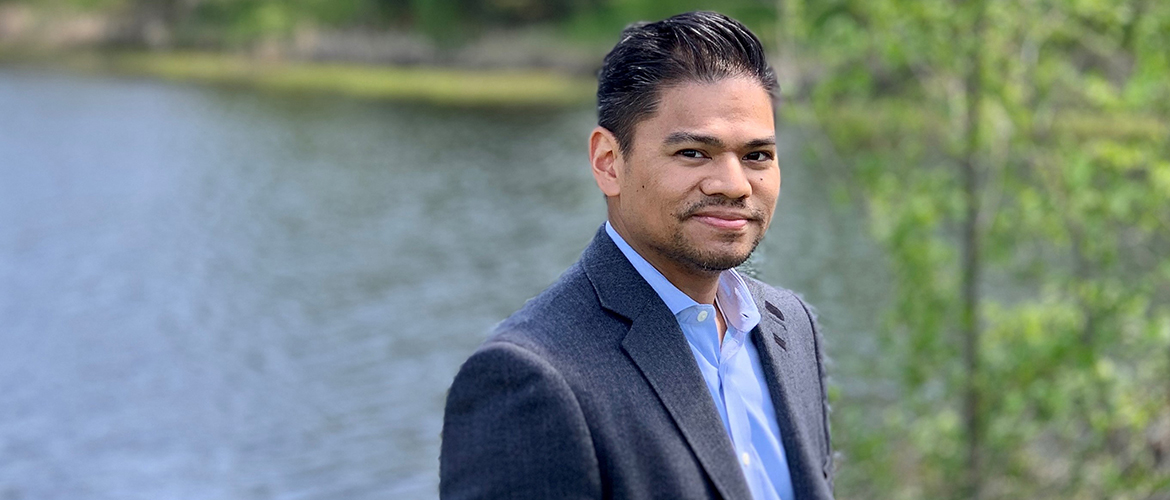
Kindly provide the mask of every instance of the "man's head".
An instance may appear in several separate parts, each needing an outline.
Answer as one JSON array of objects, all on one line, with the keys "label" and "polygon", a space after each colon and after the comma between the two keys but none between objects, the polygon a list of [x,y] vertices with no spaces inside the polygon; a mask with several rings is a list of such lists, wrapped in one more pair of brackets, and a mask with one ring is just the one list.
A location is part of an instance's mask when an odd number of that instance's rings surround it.
[{"label": "man's head", "polygon": [[714,12],[688,12],[654,23],[635,23],[623,31],[619,42],[606,56],[598,76],[598,124],[614,134],[623,153],[628,153],[635,124],[656,112],[660,90],[680,82],[713,82],[733,76],[741,76],[756,80],[771,96],[778,86],[774,72],[767,62],[763,48],[757,37],[738,21]]},{"label": "man's head", "polygon": [[599,77],[598,103],[599,125],[590,136],[590,153],[594,176],[607,199],[610,221],[632,247],[670,277],[670,270],[692,275],[709,275],[743,263],[763,236],[773,212],[780,185],[780,173],[776,161],[772,98],[777,85],[774,73],[766,63],[760,41],[740,23],[717,13],[686,13],[655,23],[633,25],[624,31],[620,42],[607,56]]}]

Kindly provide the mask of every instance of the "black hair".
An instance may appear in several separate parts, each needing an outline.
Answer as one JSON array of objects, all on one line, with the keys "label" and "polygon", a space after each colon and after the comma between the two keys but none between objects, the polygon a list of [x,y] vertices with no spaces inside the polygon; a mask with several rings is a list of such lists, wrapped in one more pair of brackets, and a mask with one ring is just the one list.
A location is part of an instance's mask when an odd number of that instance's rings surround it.
[{"label": "black hair", "polygon": [[654,23],[638,22],[623,30],[620,40],[606,56],[598,75],[598,124],[613,133],[623,156],[628,154],[632,145],[635,125],[655,113],[660,100],[660,91],[666,86],[685,81],[714,82],[727,77],[744,76],[756,79],[773,98],[778,86],[774,70],[768,65],[762,45],[758,38],[740,22],[718,13],[701,11],[684,13]]}]

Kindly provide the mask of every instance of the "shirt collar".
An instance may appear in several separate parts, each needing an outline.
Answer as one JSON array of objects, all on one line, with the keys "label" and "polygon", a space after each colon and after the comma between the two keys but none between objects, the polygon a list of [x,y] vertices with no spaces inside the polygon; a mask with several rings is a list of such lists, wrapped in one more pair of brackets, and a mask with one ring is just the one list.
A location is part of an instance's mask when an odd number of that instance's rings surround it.
[{"label": "shirt collar", "polygon": [[[719,285],[716,298],[726,320],[730,326],[742,332],[748,332],[760,322],[759,312],[743,279],[735,269],[728,269],[720,274]],[[668,308],[676,317],[689,308],[700,305],[670,282],[667,278],[628,244],[607,221],[605,225],[606,232],[637,271],[659,296]]]}]

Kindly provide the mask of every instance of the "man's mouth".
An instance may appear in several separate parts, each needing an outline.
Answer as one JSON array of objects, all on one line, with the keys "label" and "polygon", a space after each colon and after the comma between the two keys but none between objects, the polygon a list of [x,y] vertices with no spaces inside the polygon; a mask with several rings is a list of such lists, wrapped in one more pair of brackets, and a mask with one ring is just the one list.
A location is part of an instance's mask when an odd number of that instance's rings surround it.
[{"label": "man's mouth", "polygon": [[726,209],[707,209],[691,215],[691,217],[702,223],[721,229],[727,229],[734,230],[744,228],[751,221],[755,219],[751,213],[736,210]]}]

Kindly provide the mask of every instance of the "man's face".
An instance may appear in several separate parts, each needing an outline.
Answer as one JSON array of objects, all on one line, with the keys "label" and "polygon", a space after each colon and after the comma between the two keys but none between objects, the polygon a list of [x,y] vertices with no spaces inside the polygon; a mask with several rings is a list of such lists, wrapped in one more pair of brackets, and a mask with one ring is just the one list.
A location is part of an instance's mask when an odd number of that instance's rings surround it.
[{"label": "man's face", "polygon": [[711,273],[734,267],[744,262],[764,235],[774,211],[782,179],[776,159],[774,119],[770,96],[756,80],[744,77],[730,77],[712,83],[686,82],[662,88],[657,113],[637,124],[629,154],[615,158],[617,195],[609,193],[611,222],[635,249],[658,267],[671,266],[688,273]]}]

